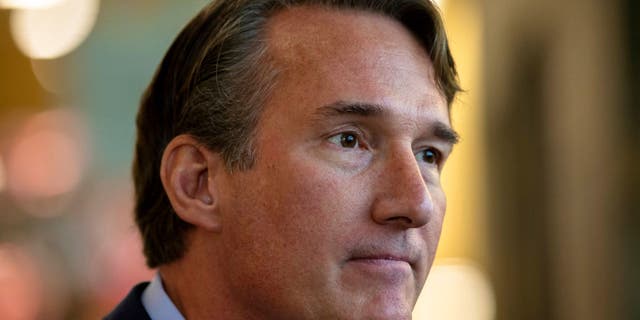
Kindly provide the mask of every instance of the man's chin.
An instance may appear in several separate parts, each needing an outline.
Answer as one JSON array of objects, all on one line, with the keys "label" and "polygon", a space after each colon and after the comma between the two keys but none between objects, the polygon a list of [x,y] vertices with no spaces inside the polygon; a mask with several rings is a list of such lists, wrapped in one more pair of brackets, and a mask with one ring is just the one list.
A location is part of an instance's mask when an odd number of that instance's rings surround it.
[{"label": "man's chin", "polygon": [[350,292],[349,296],[341,298],[340,304],[343,310],[339,313],[346,316],[335,317],[341,319],[382,319],[411,319],[412,310],[416,300],[415,294],[407,292],[404,288],[390,287],[370,286],[357,291]]}]

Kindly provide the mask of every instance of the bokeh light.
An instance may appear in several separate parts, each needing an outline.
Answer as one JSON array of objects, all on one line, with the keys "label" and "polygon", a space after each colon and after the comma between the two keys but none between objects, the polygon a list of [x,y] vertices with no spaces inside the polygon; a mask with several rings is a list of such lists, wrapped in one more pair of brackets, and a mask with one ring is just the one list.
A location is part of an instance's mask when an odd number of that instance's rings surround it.
[{"label": "bokeh light", "polygon": [[17,177],[12,184],[14,191],[21,193],[29,193],[34,196],[43,197],[51,197],[65,193],[71,190],[80,181],[80,173],[77,169],[80,155],[73,141],[67,136],[59,132],[51,131],[40,131],[31,133],[22,137],[13,150],[11,160],[13,175]]},{"label": "bokeh light", "polygon": [[0,0],[0,8],[15,9],[39,9],[51,7],[57,5],[64,0]]},{"label": "bokeh light", "polygon": [[0,244],[0,319],[11,320],[37,320],[38,314],[42,307],[42,300],[43,292],[41,276],[37,267],[36,260],[25,250],[15,245],[9,244]]},{"label": "bokeh light", "polygon": [[45,8],[31,9],[16,9],[11,14],[10,20],[11,32],[18,47],[28,57],[36,59],[52,59],[60,57],[70,52],[76,48],[84,41],[91,31],[97,19],[99,8],[99,0],[63,0],[56,4]]},{"label": "bokeh light", "polygon": [[[29,119],[17,136],[9,152],[7,160],[7,181],[8,187],[12,194],[20,204],[51,199],[71,192],[78,186],[86,167],[88,152],[85,147],[85,131],[79,116],[66,109],[59,109],[38,114]],[[39,207],[34,210],[27,210],[35,215],[51,215],[55,213]]]},{"label": "bokeh light", "polygon": [[493,320],[495,316],[496,303],[492,287],[486,275],[474,264],[468,261],[451,259],[439,262],[432,268],[421,295],[414,310],[413,318],[419,320],[425,319],[432,320]]}]

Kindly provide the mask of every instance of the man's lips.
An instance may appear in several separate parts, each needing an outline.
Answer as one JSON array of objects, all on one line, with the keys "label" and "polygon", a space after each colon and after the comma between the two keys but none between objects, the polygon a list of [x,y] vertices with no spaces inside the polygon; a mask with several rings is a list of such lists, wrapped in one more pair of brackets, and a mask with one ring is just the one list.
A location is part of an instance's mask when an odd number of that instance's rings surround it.
[{"label": "man's lips", "polygon": [[418,255],[413,255],[401,253],[393,252],[370,252],[366,251],[358,252],[353,252],[351,256],[347,260],[347,262],[356,263],[362,263],[378,265],[384,266],[385,265],[391,265],[408,264],[411,268],[415,268],[418,260]]},{"label": "man's lips", "polygon": [[413,265],[407,256],[387,254],[373,254],[369,255],[360,255],[350,258],[345,265],[350,272],[347,274],[355,274],[357,279],[366,279],[366,281],[381,281],[386,284],[400,284],[405,282],[415,270]]},{"label": "man's lips", "polygon": [[349,260],[355,262],[369,262],[373,263],[378,262],[405,262],[409,264],[413,264],[410,258],[404,256],[400,256],[387,254],[379,254],[381,255],[358,256],[350,258]]},{"label": "man's lips", "polygon": [[364,241],[352,247],[346,252],[344,263],[363,263],[385,265],[394,265],[401,266],[407,263],[413,270],[418,270],[422,268],[422,258],[425,251],[419,244],[404,239],[400,240],[385,240],[371,241],[369,238],[369,241]]},{"label": "man's lips", "polygon": [[367,243],[354,247],[348,251],[347,259],[343,260],[345,269],[346,275],[352,276],[359,281],[381,281],[380,283],[391,285],[405,284],[408,279],[421,276],[422,262],[421,264],[422,253],[419,249],[419,246],[414,246],[407,243],[397,243],[389,242],[383,246],[382,241],[375,244]]}]

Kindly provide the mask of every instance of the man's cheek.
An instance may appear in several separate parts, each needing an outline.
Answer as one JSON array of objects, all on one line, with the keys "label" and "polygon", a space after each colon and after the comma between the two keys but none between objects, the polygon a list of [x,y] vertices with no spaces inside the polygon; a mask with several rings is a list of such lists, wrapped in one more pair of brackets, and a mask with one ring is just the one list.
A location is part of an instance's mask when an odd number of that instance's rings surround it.
[{"label": "man's cheek", "polygon": [[348,192],[344,186],[325,174],[319,175],[309,172],[304,178],[300,177],[285,183],[286,188],[279,188],[278,194],[273,195],[278,198],[278,207],[273,209],[278,216],[280,232],[293,234],[300,238],[300,234],[306,235],[306,237],[326,235],[329,230],[335,228],[335,224],[345,217],[345,208],[352,207],[347,196]]}]

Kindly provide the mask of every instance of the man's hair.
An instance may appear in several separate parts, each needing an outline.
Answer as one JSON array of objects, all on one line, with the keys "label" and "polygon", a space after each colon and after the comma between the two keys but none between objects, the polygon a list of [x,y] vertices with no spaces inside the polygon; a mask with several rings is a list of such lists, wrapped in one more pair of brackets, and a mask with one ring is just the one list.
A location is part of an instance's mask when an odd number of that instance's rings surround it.
[{"label": "man's hair", "polygon": [[390,17],[402,23],[421,43],[430,56],[434,67],[436,84],[445,97],[449,106],[460,89],[454,62],[450,52],[439,11],[430,0],[216,0],[205,7],[181,32],[168,50],[142,100],[137,119],[137,135],[133,173],[136,194],[135,217],[142,236],[148,266],[152,268],[180,259],[186,250],[185,235],[193,226],[179,218],[174,211],[160,180],[160,168],[163,151],[171,139],[181,134],[189,134],[209,149],[219,153],[223,159],[227,170],[246,170],[252,167],[255,153],[254,134],[263,106],[276,81],[277,71],[270,61],[267,42],[264,36],[267,21],[274,13],[292,6],[313,5],[341,9],[354,9],[377,13]]}]

